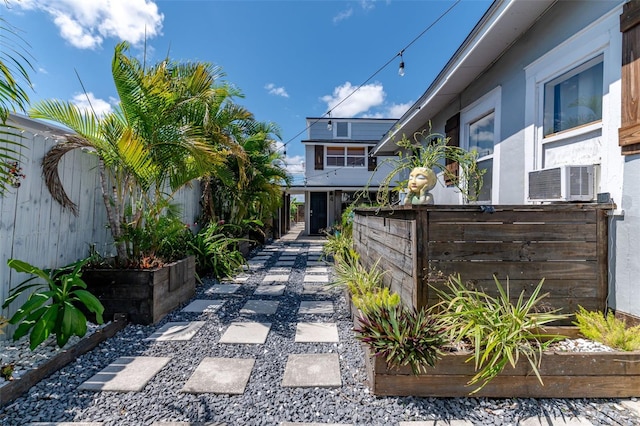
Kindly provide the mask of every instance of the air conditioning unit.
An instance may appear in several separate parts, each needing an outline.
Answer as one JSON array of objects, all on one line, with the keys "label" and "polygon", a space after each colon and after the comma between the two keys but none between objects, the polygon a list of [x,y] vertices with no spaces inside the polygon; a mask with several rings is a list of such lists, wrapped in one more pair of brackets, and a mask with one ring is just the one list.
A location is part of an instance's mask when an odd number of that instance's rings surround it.
[{"label": "air conditioning unit", "polygon": [[529,172],[529,190],[528,199],[532,201],[594,201],[595,172],[595,165],[564,165],[558,167],[545,169]]}]

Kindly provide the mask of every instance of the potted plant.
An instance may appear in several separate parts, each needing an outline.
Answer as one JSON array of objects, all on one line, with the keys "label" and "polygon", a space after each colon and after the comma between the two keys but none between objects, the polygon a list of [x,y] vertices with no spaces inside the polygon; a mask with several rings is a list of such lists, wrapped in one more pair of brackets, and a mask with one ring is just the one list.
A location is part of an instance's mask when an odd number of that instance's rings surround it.
[{"label": "potted plant", "polygon": [[[482,177],[485,171],[478,168],[476,151],[467,151],[457,146],[448,145],[449,140],[444,135],[424,130],[413,135],[413,140],[408,139],[404,134],[396,143],[401,150],[396,158],[390,158],[380,163],[380,165],[387,163],[392,164],[392,169],[382,181],[378,191],[377,201],[382,205],[390,205],[391,192],[406,192],[404,205],[427,204],[434,204],[434,197],[428,192],[435,187],[439,172],[443,175],[445,183],[458,189],[467,200],[474,201],[482,186]],[[411,172],[408,178],[402,179],[394,184],[394,180],[407,171]]]}]

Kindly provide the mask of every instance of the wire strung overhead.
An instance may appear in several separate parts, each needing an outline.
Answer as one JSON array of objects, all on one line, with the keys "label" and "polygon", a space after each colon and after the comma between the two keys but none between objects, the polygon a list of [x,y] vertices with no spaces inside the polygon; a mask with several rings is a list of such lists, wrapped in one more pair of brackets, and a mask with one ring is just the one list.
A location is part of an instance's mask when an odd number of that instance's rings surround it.
[{"label": "wire strung overhead", "polygon": [[418,40],[428,31],[453,10],[453,8],[462,0],[455,0],[451,6],[440,15],[402,49],[379,68],[364,81],[357,86],[354,90],[342,99],[331,109],[311,123],[284,143],[278,150],[286,148],[286,146],[299,136],[308,130],[310,127],[326,117],[331,117],[331,111],[342,104],[357,92],[383,70],[393,62],[398,56],[401,59],[400,66],[398,70],[398,75],[403,76],[405,72],[405,65],[403,56],[404,52]]}]

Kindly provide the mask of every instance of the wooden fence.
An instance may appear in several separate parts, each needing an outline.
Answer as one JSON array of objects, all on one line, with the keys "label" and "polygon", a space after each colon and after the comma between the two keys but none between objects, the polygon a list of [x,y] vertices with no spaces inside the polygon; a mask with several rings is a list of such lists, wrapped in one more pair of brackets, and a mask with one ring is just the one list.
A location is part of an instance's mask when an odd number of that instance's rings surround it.
[{"label": "wooden fence", "polygon": [[391,209],[357,209],[354,221],[354,244],[368,268],[376,263],[385,273],[385,283],[400,295],[405,304],[418,307],[432,305],[437,301],[432,286],[441,289],[445,278],[451,274],[459,274],[464,281],[495,295],[494,275],[504,285],[508,280],[512,298],[516,298],[523,291],[528,295],[544,277],[543,292],[550,293],[544,302],[545,307],[561,308],[563,312],[574,313],[579,305],[590,310],[602,310],[606,307],[608,242],[607,215],[605,207],[593,204],[562,204],[564,205],[492,206],[488,209],[477,206],[410,206]]}]

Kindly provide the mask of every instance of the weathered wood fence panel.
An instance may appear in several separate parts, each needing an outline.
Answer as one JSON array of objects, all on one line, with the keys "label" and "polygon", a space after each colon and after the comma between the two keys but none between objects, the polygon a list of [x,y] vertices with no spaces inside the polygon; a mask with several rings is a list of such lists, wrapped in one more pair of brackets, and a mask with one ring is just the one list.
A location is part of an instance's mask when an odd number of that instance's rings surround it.
[{"label": "weathered wood fence panel", "polygon": [[[565,312],[575,312],[579,304],[589,310],[603,310],[606,306],[607,288],[607,218],[605,208],[594,204],[567,204],[562,205],[508,206],[493,206],[492,212],[486,212],[479,206],[411,206],[392,209],[357,209],[354,224],[354,239],[356,248],[368,267],[379,258],[382,269],[391,271],[385,275],[385,281],[395,291],[401,294],[403,301],[413,306],[429,306],[436,302],[435,291],[430,287],[442,288],[445,277],[458,273],[464,281],[495,295],[494,275],[505,286],[508,280],[512,299],[516,299],[520,293],[530,294],[541,279],[546,279],[542,290],[550,294],[543,304],[550,308],[560,308]],[[403,253],[408,257],[404,260],[400,258]],[[406,230],[401,225],[404,221]]]}]

